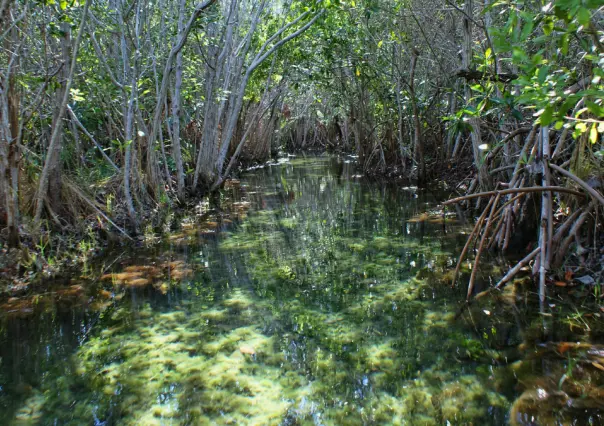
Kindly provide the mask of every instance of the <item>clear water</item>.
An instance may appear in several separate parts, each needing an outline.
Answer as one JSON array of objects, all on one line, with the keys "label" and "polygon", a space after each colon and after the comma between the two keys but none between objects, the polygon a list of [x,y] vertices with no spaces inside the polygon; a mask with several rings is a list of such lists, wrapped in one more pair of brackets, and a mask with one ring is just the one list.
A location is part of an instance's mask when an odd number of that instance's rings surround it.
[{"label": "clear water", "polygon": [[[465,288],[450,288],[450,272],[464,243],[463,227],[452,220],[443,223],[441,216],[420,216],[438,202],[431,194],[382,182],[370,182],[355,176],[354,163],[345,159],[312,157],[249,172],[224,193],[219,211],[200,204],[198,216],[175,219],[172,233],[161,242],[126,252],[112,252],[81,277],[75,277],[46,293],[5,303],[0,332],[0,425],[186,425],[225,424],[273,425],[353,425],[357,424],[456,425],[551,424],[557,412],[567,410],[573,424],[600,424],[600,406],[580,418],[569,404],[535,409],[550,400],[537,393],[533,402],[512,406],[522,392],[538,392],[548,387],[537,380],[548,374],[557,380],[567,368],[564,357],[545,364],[546,354],[537,361],[518,349],[533,331],[542,335],[542,318],[531,314],[531,301],[518,302],[512,285],[506,302],[490,300],[462,310]],[[486,263],[480,285],[485,285],[501,271]],[[549,326],[550,333],[564,334],[564,328]],[[596,390],[603,384],[593,377]]]}]

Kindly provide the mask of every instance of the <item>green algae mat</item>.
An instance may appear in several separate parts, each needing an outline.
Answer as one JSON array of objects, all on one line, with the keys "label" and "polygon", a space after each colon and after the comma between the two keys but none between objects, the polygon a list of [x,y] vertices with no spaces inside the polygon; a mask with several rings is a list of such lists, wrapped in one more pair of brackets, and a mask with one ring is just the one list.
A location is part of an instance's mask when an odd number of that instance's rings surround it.
[{"label": "green algae mat", "polygon": [[[0,338],[0,425],[408,425],[603,424],[604,349],[597,345],[603,335],[599,317],[569,317],[555,301],[546,315],[534,314],[535,298],[527,281],[518,281],[501,292],[465,307],[465,288],[451,288],[451,274],[469,229],[454,218],[437,213],[438,195],[390,182],[370,182],[360,178],[347,158],[300,158],[247,172],[240,181],[229,181],[217,208],[202,202],[190,216],[172,217],[164,235],[127,251],[110,252],[98,263],[43,293],[7,300],[2,307]],[[499,278],[506,259],[488,259],[479,283],[483,290]]]}]

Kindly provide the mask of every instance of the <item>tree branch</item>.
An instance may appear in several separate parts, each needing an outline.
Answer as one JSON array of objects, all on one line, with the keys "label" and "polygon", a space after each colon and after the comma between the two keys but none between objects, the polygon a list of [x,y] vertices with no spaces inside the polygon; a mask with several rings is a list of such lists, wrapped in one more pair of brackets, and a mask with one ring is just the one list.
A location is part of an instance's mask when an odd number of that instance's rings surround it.
[{"label": "tree branch", "polygon": [[74,122],[82,131],[95,145],[98,149],[104,158],[116,171],[120,170],[111,159],[104,151],[100,145],[95,139],[92,134],[90,134],[77,117],[71,107],[67,104],[67,110]]},{"label": "tree branch", "polygon": [[549,163],[549,166],[563,175],[568,178],[572,180],[580,186],[587,192],[596,200],[604,206],[604,197],[597,191],[590,186],[584,181],[575,175],[552,163]]},{"label": "tree branch", "polygon": [[511,73],[499,73],[495,74],[491,72],[482,72],[477,70],[469,69],[459,69],[453,74],[457,77],[463,78],[469,81],[476,81],[489,80],[500,81],[506,83],[508,83],[518,78],[518,75]]}]

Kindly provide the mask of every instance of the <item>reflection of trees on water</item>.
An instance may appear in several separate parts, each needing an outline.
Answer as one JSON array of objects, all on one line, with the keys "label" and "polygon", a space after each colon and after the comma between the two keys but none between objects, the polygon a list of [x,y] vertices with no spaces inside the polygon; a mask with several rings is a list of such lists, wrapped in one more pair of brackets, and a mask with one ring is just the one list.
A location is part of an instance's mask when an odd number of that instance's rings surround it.
[{"label": "reflection of trees on water", "polygon": [[[120,424],[150,424],[243,423],[276,424],[317,421],[327,424],[377,424],[384,423],[433,424],[505,424],[519,378],[528,383],[538,383],[545,372],[517,349],[522,342],[537,342],[538,327],[518,320],[530,317],[530,303],[516,304],[526,294],[519,285],[508,286],[498,302],[486,298],[462,310],[457,302],[465,298],[448,280],[464,238],[456,238],[459,225],[429,211],[434,204],[430,196],[407,189],[356,179],[352,162],[302,160],[249,173],[229,194],[230,208],[241,218],[225,229],[225,215],[197,224],[188,221],[162,245],[138,253],[114,266],[97,284],[121,291],[125,298],[118,300],[110,293],[109,305],[100,313],[39,316],[32,324],[11,323],[11,341],[22,338],[20,356],[29,351],[37,354],[20,362],[8,353],[1,366],[24,372],[33,364],[40,366],[24,375],[1,378],[12,386],[0,398],[5,407],[28,422],[38,415],[62,424],[87,424],[95,419]],[[514,405],[516,411],[535,412],[529,400],[534,390],[527,384],[527,394]],[[551,371],[558,371],[561,364],[551,361]],[[521,359],[521,368],[508,366]],[[15,335],[15,324],[24,327]]]}]

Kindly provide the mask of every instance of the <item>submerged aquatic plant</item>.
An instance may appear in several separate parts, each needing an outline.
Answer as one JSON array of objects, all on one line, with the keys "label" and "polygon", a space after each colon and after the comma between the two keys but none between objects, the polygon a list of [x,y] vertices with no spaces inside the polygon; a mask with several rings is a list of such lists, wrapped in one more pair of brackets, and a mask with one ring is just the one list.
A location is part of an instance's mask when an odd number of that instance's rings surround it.
[{"label": "submerged aquatic plant", "polygon": [[[19,397],[11,416],[41,417],[58,424],[89,424],[97,421],[123,425],[250,424],[401,424],[416,425],[465,424],[506,424],[510,413],[532,413],[550,420],[531,403],[540,388],[555,396],[559,390],[577,398],[580,380],[594,384],[587,390],[592,406],[601,384],[598,365],[604,366],[604,357],[585,348],[567,347],[564,357],[550,357],[555,375],[545,388],[536,362],[528,361],[532,348],[538,348],[538,319],[522,330],[513,319],[523,294],[520,284],[508,287],[503,294],[492,293],[461,311],[456,301],[465,298],[451,287],[447,271],[455,263],[456,239],[442,236],[442,224],[406,223],[417,211],[414,199],[401,190],[403,200],[383,198],[359,181],[335,183],[335,177],[323,173],[320,180],[308,176],[321,172],[322,168],[302,169],[294,164],[282,166],[289,190],[298,194],[294,201],[282,187],[281,174],[259,173],[247,177],[238,188],[255,188],[244,205],[230,204],[248,216],[225,233],[205,234],[218,226],[186,221],[175,239],[113,266],[100,283],[100,290],[111,303],[98,317],[94,327],[78,338],[77,348],[32,384],[31,399]],[[570,353],[577,361],[556,392],[549,384],[559,381]],[[564,400],[556,396],[546,410]],[[118,291],[127,296],[117,302]],[[577,411],[567,410],[560,419]]]}]

